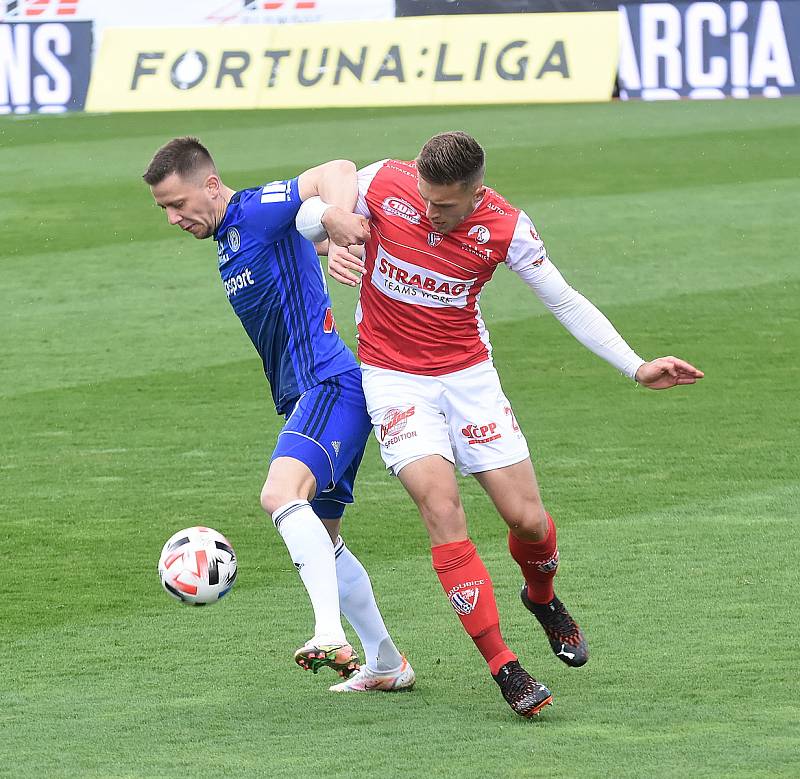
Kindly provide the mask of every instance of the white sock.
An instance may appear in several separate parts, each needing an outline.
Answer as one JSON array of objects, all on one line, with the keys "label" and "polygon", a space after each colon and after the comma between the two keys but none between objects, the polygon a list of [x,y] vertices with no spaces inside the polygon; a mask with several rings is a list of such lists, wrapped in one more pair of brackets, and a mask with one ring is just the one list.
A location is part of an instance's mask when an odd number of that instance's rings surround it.
[{"label": "white sock", "polygon": [[387,630],[375,600],[369,576],[361,563],[344,544],[340,536],[335,544],[336,573],[338,581],[340,609],[358,635],[364,649],[366,664],[369,670],[380,672],[395,670],[402,665],[402,657]]},{"label": "white sock", "polygon": [[276,528],[284,540],[292,560],[298,571],[312,603],[315,619],[314,637],[325,643],[347,643],[341,622],[336,567],[332,542],[322,523],[307,501],[296,500],[278,508],[271,516]]}]

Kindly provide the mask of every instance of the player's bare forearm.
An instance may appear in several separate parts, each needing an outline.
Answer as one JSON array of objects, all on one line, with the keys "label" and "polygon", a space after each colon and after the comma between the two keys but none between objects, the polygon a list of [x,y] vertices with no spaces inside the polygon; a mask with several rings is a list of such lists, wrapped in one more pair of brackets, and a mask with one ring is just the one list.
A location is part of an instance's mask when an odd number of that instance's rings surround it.
[{"label": "player's bare forearm", "polygon": [[346,160],[334,160],[307,170],[298,177],[298,186],[300,198],[304,201],[314,196],[318,196],[327,203],[336,206],[349,213],[354,209],[358,194],[356,167],[352,161]]},{"label": "player's bare forearm", "polygon": [[704,377],[704,373],[689,363],[673,356],[665,356],[642,364],[637,371],[635,378],[637,382],[651,389],[664,389],[673,387],[678,385],[693,384]]}]

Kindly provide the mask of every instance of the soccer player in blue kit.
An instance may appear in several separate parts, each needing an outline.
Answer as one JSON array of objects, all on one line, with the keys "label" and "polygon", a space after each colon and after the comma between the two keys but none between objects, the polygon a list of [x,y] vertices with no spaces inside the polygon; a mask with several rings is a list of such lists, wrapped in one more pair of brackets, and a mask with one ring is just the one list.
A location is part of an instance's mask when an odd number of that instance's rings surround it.
[{"label": "soccer player in blue kit", "polygon": [[[324,276],[313,244],[301,237],[294,222],[302,202],[312,197],[321,197],[320,212],[313,217],[328,226],[327,211],[340,217],[331,238],[340,245],[358,244],[369,235],[364,218],[351,214],[358,194],[354,164],[340,160],[315,167],[293,178],[235,192],[223,183],[210,154],[197,138],[183,137],[171,140],[157,151],[142,177],[170,222],[198,239],[215,238],[219,268],[226,294],[261,358],[277,412],[285,416],[261,494],[261,504],[282,537],[311,599],[315,620],[314,636],[293,655],[299,666],[313,671],[328,665],[345,679],[329,689],[336,691],[398,690],[412,687],[415,673],[392,641],[378,609],[368,574],[338,535],[345,506],[353,502],[353,483],[372,427],[366,408],[357,361],[336,331]],[[366,662],[362,667],[342,628],[341,613],[353,627],[363,645]]]}]

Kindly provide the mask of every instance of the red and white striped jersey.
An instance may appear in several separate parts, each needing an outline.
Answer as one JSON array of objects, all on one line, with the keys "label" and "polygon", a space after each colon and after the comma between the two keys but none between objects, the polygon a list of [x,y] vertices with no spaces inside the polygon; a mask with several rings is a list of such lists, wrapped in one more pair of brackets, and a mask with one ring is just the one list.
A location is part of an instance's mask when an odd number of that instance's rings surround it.
[{"label": "red and white striped jersey", "polygon": [[480,293],[498,265],[505,262],[514,270],[541,268],[548,262],[546,251],[529,218],[490,188],[472,214],[448,234],[437,233],[425,215],[425,206],[417,188],[416,163],[387,160],[360,170],[358,212],[370,217],[371,235],[366,245],[365,268],[357,311],[359,360],[368,365],[418,374],[440,375],[466,369],[490,358],[491,347],[479,306]]}]

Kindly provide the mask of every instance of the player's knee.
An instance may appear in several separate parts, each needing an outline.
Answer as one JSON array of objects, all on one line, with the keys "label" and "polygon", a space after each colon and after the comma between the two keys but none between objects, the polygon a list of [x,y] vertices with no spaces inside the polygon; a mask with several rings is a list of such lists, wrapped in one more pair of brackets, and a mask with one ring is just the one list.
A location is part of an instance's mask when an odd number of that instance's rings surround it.
[{"label": "player's knee", "polygon": [[271,517],[280,507],[285,505],[293,499],[287,495],[283,491],[268,482],[263,486],[260,496],[260,501],[262,509]]},{"label": "player's knee", "polygon": [[418,502],[420,512],[428,523],[451,525],[460,521],[464,516],[463,508],[458,495],[429,494]]},{"label": "player's knee", "polygon": [[547,516],[543,506],[539,502],[530,504],[523,504],[510,516],[503,516],[513,534],[522,541],[535,542],[544,540],[547,536],[548,526]]}]

